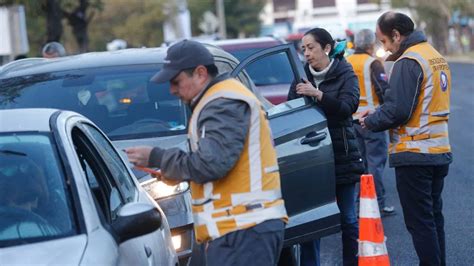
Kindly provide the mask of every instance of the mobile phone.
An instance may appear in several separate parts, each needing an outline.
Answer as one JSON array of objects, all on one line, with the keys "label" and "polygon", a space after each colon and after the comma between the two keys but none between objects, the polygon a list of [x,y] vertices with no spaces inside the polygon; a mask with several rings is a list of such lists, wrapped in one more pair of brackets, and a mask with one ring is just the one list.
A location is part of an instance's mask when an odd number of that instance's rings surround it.
[{"label": "mobile phone", "polygon": [[154,170],[150,168],[139,166],[134,166],[135,169],[145,172],[158,176],[161,176],[161,171],[159,170]]}]

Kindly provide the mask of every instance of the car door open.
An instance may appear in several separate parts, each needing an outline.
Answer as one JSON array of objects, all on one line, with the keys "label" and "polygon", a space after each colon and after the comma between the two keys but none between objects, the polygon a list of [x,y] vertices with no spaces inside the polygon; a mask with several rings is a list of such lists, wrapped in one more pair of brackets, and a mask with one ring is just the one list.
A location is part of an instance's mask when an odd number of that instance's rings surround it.
[{"label": "car door open", "polygon": [[[331,139],[329,133],[325,116],[321,109],[308,99],[304,98],[299,98],[294,100],[282,103],[266,110],[270,124],[277,153],[281,177],[282,191],[287,211],[290,218],[285,230],[285,246],[304,242],[340,231],[339,210],[336,203],[335,190],[335,180],[334,159]],[[285,44],[260,51],[243,60],[232,72],[231,76],[236,77],[248,66],[261,59],[270,56],[287,56],[287,62],[292,68],[294,81],[306,77],[302,65],[297,56],[296,52],[291,44]]]}]

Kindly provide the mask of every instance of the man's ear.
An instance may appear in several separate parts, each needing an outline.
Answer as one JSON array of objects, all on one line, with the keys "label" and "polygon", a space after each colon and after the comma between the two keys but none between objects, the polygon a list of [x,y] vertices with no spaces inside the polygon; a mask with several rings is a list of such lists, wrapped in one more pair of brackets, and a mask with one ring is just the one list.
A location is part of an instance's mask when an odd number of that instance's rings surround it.
[{"label": "man's ear", "polygon": [[206,66],[200,65],[196,67],[195,72],[199,77],[207,77],[208,73],[207,72],[207,68],[205,67]]},{"label": "man's ear", "polygon": [[197,77],[200,81],[201,83],[205,83],[207,82],[209,78],[209,74],[206,67],[202,65],[198,65],[194,71],[195,75],[197,75]]},{"label": "man's ear", "polygon": [[392,41],[401,41],[401,35],[399,31],[395,29],[393,30],[392,31]]}]

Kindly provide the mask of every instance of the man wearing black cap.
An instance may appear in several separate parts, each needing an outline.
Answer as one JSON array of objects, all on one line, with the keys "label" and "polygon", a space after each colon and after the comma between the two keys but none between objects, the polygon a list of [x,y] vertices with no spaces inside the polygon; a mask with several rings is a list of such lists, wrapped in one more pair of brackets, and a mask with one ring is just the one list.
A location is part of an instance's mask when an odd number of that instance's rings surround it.
[{"label": "man wearing black cap", "polygon": [[170,91],[191,106],[193,113],[190,119],[188,133],[190,152],[185,152],[177,148],[167,149],[156,147],[134,147],[126,150],[129,160],[135,165],[161,168],[162,180],[167,183],[190,181],[191,187],[196,240],[201,243],[207,243],[206,255],[207,265],[273,265],[277,263],[283,242],[284,228],[287,217],[280,187],[280,179],[276,154],[272,141],[269,125],[259,101],[254,94],[238,81],[225,75],[218,76],[213,56],[201,43],[185,40],[169,47],[163,70],[157,73],[151,80],[158,83],[170,82]]}]

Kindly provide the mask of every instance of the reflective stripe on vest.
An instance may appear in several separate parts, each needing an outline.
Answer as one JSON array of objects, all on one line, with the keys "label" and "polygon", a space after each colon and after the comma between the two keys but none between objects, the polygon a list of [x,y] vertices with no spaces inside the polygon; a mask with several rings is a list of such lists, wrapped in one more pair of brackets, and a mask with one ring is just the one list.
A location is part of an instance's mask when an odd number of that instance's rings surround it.
[{"label": "reflective stripe on vest", "polygon": [[403,55],[396,62],[404,58],[408,58],[417,61],[421,67],[423,72],[423,79],[418,98],[418,103],[412,113],[412,115],[407,123],[395,129],[391,130],[391,138],[390,153],[406,152],[425,153],[429,153],[433,154],[450,152],[450,147],[448,133],[449,101],[449,97],[451,85],[451,76],[449,67],[446,61],[432,46],[425,42],[413,46],[407,49]]},{"label": "reflective stripe on vest", "polygon": [[214,85],[206,91],[194,110],[189,123],[189,137],[192,151],[198,151],[199,139],[206,136],[199,132],[197,123],[200,113],[209,102],[221,98],[241,100],[247,103],[250,108],[250,121],[248,134],[240,157],[234,166],[226,176],[214,182],[208,182],[204,184],[191,183],[191,187],[193,202],[193,208],[196,237],[199,242],[203,242],[220,237],[226,233],[250,227],[270,219],[287,219],[285,207],[282,198],[280,184],[280,179],[276,154],[272,142],[269,124],[258,100],[251,92],[235,79],[228,79]]},{"label": "reflective stripe on vest", "polygon": [[353,54],[347,58],[348,62],[353,66],[354,71],[358,78],[360,91],[359,105],[357,111],[353,114],[353,118],[355,119],[359,118],[359,114],[367,110],[373,110],[379,106],[379,101],[376,94],[375,95],[375,90],[371,80],[371,76],[370,71],[371,65],[376,59],[372,57],[367,54]]}]

